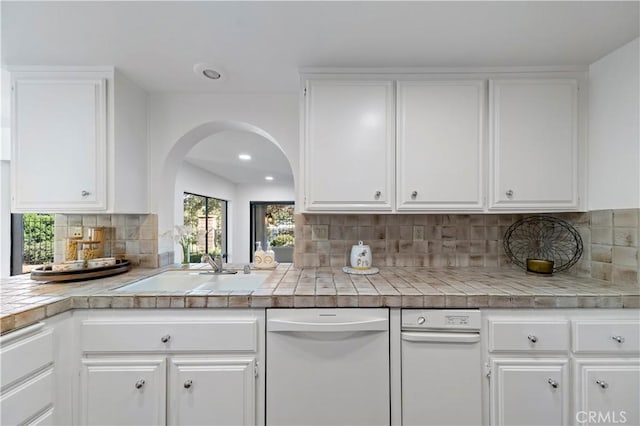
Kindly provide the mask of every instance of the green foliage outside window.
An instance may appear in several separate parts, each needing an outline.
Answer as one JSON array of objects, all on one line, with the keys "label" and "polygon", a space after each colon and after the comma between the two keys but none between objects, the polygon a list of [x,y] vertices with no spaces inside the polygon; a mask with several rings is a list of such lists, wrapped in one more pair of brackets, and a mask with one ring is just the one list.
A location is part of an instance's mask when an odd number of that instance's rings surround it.
[{"label": "green foliage outside window", "polygon": [[222,251],[222,237],[224,232],[222,220],[223,220],[223,200],[198,195],[189,193],[184,193],[183,198],[183,207],[184,225],[189,226],[199,234],[198,240],[189,245],[190,257],[191,262],[198,262],[207,245],[209,254],[214,255],[219,255]]},{"label": "green foliage outside window", "polygon": [[274,247],[287,246],[293,246],[294,244],[294,236],[290,234],[280,234],[270,240],[270,245]]},{"label": "green foliage outside window", "polygon": [[23,218],[23,263],[29,265],[36,265],[53,262],[54,220],[54,215],[46,214],[42,214],[24,213]]}]

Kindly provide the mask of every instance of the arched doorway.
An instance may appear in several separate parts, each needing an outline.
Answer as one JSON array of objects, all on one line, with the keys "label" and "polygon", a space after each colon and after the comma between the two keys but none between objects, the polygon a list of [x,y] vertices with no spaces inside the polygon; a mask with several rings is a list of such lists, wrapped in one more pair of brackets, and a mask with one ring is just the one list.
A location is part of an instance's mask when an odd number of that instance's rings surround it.
[{"label": "arched doorway", "polygon": [[[269,133],[254,125],[244,122],[223,120],[208,122],[197,126],[186,133],[175,142],[165,158],[160,179],[160,186],[166,193],[158,197],[158,225],[160,233],[173,228],[174,225],[182,222],[178,193],[182,190],[177,187],[179,175],[186,159],[190,152],[200,143],[216,139],[220,140],[224,136],[235,133],[251,134],[254,140],[258,139],[263,143],[271,145],[270,149],[278,152],[291,171],[290,161],[280,145]],[[242,244],[238,243],[234,248],[230,249],[231,253],[236,255],[229,260],[244,262],[248,261],[249,243],[249,224],[245,224],[244,199],[242,203],[230,203],[229,210],[229,219],[230,231],[242,236]],[[169,238],[160,238],[158,250],[159,253],[174,251],[176,260],[181,256],[176,252],[173,241]],[[249,213],[249,203],[246,201],[246,217],[248,223]],[[291,187],[292,194],[294,191],[292,182]],[[237,237],[232,240],[237,242]]]}]

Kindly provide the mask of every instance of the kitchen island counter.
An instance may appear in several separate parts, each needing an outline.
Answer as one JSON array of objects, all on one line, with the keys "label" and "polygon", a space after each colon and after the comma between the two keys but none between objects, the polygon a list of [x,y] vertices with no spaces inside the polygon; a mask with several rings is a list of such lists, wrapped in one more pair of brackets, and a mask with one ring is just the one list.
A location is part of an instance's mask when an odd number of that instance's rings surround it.
[{"label": "kitchen island counter", "polygon": [[[5,333],[72,309],[129,308],[250,308],[364,307],[448,308],[640,308],[640,284],[614,284],[610,282],[561,274],[550,276],[530,275],[521,270],[509,268],[449,268],[439,269],[412,267],[383,267],[376,275],[348,275],[339,268],[296,268],[290,264],[280,264],[256,291],[203,291],[115,293],[113,289],[176,267],[157,269],[136,268],[122,275],[101,279],[68,283],[44,283],[31,280],[27,274],[0,280],[0,308],[1,332]],[[204,265],[194,264],[191,269],[202,269]]]}]

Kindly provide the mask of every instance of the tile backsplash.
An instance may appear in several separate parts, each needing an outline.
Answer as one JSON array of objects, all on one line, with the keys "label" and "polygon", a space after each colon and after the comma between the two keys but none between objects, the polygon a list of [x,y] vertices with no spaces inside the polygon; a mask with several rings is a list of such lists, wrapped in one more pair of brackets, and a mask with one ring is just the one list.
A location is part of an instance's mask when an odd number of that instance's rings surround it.
[{"label": "tile backsplash", "polygon": [[[371,246],[374,265],[385,266],[465,267],[471,266],[486,267],[513,267],[503,249],[503,237],[508,227],[516,221],[532,214],[473,214],[388,215],[368,214],[353,215],[343,214],[298,214],[296,218],[296,239],[294,259],[296,266],[310,267],[327,266],[340,267],[348,265],[351,246],[361,239]],[[581,235],[584,246],[583,257],[567,272],[574,275],[592,277],[614,282],[638,283],[638,250],[640,209],[598,211],[582,213],[566,213],[550,214],[572,224]]]},{"label": "tile backsplash", "polygon": [[92,215],[56,214],[55,221],[55,231],[54,262],[60,262],[64,260],[66,238],[70,236],[78,227],[82,227],[86,238],[89,227],[104,227],[105,232],[104,253],[105,257],[127,258],[134,266],[149,267],[158,267],[162,261],[158,255],[158,236],[157,215],[153,214],[136,215],[132,214],[96,214]]}]

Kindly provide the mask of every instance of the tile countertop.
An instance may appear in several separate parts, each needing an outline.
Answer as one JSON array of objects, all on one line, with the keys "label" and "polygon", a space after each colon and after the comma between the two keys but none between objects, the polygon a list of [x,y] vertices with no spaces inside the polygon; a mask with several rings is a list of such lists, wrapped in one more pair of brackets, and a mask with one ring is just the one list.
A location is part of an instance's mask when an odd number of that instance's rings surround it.
[{"label": "tile countertop", "polygon": [[[289,264],[280,264],[256,291],[207,291],[155,292],[116,294],[111,291],[115,288],[173,268],[153,269],[136,268],[124,274],[107,278],[69,283],[50,283],[34,281],[25,275],[0,280],[0,332],[4,333],[71,309],[94,308],[177,308],[354,307],[462,308],[640,308],[640,284],[613,284],[609,282],[560,274],[548,277],[531,275],[517,269],[456,268],[440,269],[405,267],[384,267],[375,275],[348,275],[339,268],[312,268],[298,269]],[[192,269],[204,268],[203,264],[193,264]]]}]

